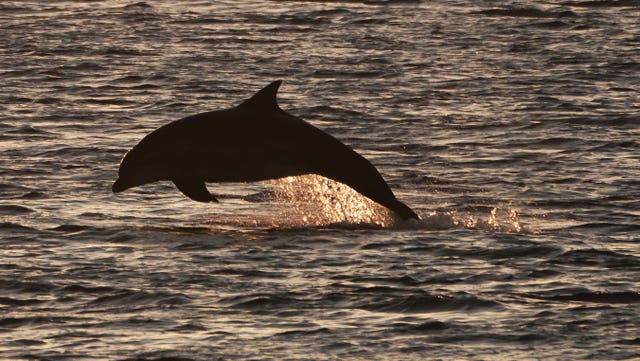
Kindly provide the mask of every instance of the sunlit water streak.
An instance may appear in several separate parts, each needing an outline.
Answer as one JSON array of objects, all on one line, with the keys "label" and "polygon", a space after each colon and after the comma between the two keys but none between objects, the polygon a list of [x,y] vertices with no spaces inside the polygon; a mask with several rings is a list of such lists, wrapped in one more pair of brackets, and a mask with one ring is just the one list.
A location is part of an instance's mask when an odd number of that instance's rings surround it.
[{"label": "sunlit water streak", "polygon": [[432,211],[422,216],[420,221],[403,221],[386,208],[366,198],[347,186],[316,175],[281,178],[272,182],[276,185],[275,196],[276,200],[286,203],[285,211],[277,217],[285,221],[282,226],[294,227],[311,226],[336,226],[342,224],[346,226],[358,225],[360,227],[369,225],[385,228],[389,227],[411,229],[445,229],[460,226],[473,229],[483,229],[502,232],[520,232],[524,230],[520,222],[518,211],[514,208],[501,209],[492,207],[488,214],[465,212],[462,216],[453,211],[442,212]]},{"label": "sunlit water streak", "polygon": [[[96,2],[0,2],[0,358],[36,360],[387,359],[515,360],[534,359],[638,359],[640,291],[639,210],[640,189],[639,10],[638,1],[496,1],[475,3],[454,1],[308,1],[132,2],[121,0]],[[422,220],[405,222],[344,186],[314,175],[254,184],[208,184],[221,203],[201,204],[188,200],[166,181],[114,195],[109,191],[122,155],[146,134],[164,123],[195,113],[232,106],[275,79],[284,79],[279,104],[353,147],[376,166],[399,198],[418,212]]]}]

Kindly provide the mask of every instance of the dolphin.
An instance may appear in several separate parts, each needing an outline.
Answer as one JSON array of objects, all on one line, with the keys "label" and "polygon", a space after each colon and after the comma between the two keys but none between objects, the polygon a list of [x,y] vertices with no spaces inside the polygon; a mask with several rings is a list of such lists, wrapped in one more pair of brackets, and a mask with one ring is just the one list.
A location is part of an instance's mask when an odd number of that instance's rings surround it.
[{"label": "dolphin", "polygon": [[397,199],[388,185],[374,166],[362,156],[332,136],[281,109],[277,103],[276,95],[281,84],[279,80],[273,82],[236,107],[193,115],[164,125],[147,135],[123,157],[119,169],[119,177],[112,186],[112,192],[117,193],[130,188],[158,181],[171,180],[180,191],[193,200],[201,202],[218,202],[208,191],[204,182],[250,182],[309,174],[317,174],[349,186],[361,194],[397,213],[403,219],[419,219],[416,213]]}]

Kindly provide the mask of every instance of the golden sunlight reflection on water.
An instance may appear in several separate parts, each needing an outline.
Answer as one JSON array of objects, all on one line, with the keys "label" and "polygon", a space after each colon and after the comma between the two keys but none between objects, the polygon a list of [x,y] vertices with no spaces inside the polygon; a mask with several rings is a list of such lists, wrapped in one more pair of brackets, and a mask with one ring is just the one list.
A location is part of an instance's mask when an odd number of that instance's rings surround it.
[{"label": "golden sunlight reflection on water", "polygon": [[288,212],[295,214],[302,214],[302,221],[304,226],[315,226],[345,222],[352,224],[371,224],[383,227],[391,225],[394,219],[391,211],[363,196],[348,186],[317,175],[303,175],[305,176],[287,177],[271,181],[275,186],[277,200],[291,202],[292,208],[284,210],[283,219],[290,219]]},{"label": "golden sunlight reflection on water", "polygon": [[372,225],[384,228],[392,227],[422,229],[444,229],[462,226],[461,227],[503,232],[521,232],[525,230],[521,223],[518,210],[510,206],[492,208],[489,214],[476,213],[459,215],[452,211],[433,211],[422,216],[420,221],[402,221],[391,211],[367,198],[345,185],[317,175],[304,175],[306,176],[288,177],[272,181],[276,188],[276,197],[277,201],[289,203],[289,207],[284,209],[279,218],[288,222],[302,221],[301,226],[319,226],[335,224]]},{"label": "golden sunlight reflection on water", "polygon": [[239,230],[244,228],[281,229],[316,227],[361,228],[384,228],[438,230],[454,228],[480,229],[484,230],[509,233],[530,232],[522,223],[518,209],[510,205],[493,207],[489,210],[461,211],[450,210],[430,211],[419,211],[429,205],[417,205],[417,210],[421,217],[419,221],[411,220],[403,221],[387,208],[378,204],[345,185],[321,176],[311,175],[295,176],[262,182],[267,191],[231,199],[227,199],[223,202],[231,208],[214,216],[205,216],[205,223],[212,225],[217,229]]}]

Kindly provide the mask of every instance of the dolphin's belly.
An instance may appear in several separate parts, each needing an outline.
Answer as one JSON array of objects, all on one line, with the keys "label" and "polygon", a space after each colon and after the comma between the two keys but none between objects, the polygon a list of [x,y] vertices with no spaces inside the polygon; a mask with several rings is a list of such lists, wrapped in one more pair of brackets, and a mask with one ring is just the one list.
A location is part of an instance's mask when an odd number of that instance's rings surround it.
[{"label": "dolphin's belly", "polygon": [[251,182],[275,179],[291,176],[313,173],[313,171],[288,155],[281,154],[277,155],[271,154],[252,154],[245,152],[239,152],[232,154],[203,156],[191,161],[185,160],[177,170],[178,175],[187,175],[202,179],[207,182]]}]

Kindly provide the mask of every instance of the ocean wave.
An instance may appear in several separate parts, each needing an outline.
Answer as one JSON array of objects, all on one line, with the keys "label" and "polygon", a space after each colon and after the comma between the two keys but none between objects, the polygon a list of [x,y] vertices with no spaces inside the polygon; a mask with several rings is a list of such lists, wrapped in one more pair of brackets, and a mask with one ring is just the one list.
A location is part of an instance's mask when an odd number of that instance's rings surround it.
[{"label": "ocean wave", "polygon": [[607,292],[603,291],[581,291],[573,292],[562,289],[560,290],[553,290],[548,292],[527,294],[524,296],[538,299],[550,301],[575,302],[597,303],[612,304],[631,304],[640,302],[640,293],[632,291]]},{"label": "ocean wave", "polygon": [[0,305],[5,305],[11,307],[31,306],[41,304],[47,302],[47,300],[41,299],[20,299],[8,297],[0,297]]},{"label": "ocean wave", "polygon": [[0,329],[9,329],[25,327],[36,327],[45,325],[49,325],[64,324],[68,322],[76,320],[77,319],[73,317],[55,316],[27,316],[25,317],[8,317],[0,318]]},{"label": "ocean wave", "polygon": [[35,212],[36,211],[30,208],[18,205],[13,205],[9,204],[7,205],[0,205],[0,214],[3,215],[15,215],[29,213]]},{"label": "ocean wave", "polygon": [[636,268],[640,267],[640,257],[622,253],[606,249],[592,249],[579,249],[566,251],[546,261],[547,264],[562,265],[584,267],[596,266],[603,267],[610,269],[621,269]]},{"label": "ocean wave", "polygon": [[433,295],[425,292],[404,296],[384,296],[378,295],[370,297],[365,301],[358,303],[355,307],[378,312],[411,313],[419,313],[442,312],[458,310],[471,311],[475,311],[493,309],[499,309],[503,306],[498,302],[490,300],[485,300],[464,292],[460,292],[452,295]]},{"label": "ocean wave", "polygon": [[303,330],[305,329],[300,330],[296,329],[297,330],[291,330],[280,332],[274,335],[276,337],[286,337],[284,338],[293,337],[297,337],[314,336],[318,335],[322,336],[325,335],[327,336],[332,334],[332,331],[328,328],[322,327],[320,328],[316,328],[308,330]]},{"label": "ocean wave", "polygon": [[87,303],[87,307],[95,307],[102,308],[106,307],[110,309],[114,308],[118,309],[126,305],[131,311],[141,307],[159,307],[178,306],[191,303],[191,300],[186,295],[179,293],[153,292],[130,290],[123,290],[113,294],[101,296]]},{"label": "ocean wave", "polygon": [[0,222],[0,231],[7,232],[20,232],[35,233],[39,232],[39,230],[35,228],[27,226],[12,222]]},{"label": "ocean wave", "polygon": [[219,303],[223,305],[227,305],[231,307],[251,310],[262,313],[276,310],[294,308],[294,306],[300,307],[304,303],[301,300],[289,295],[274,294],[251,294],[247,295],[244,295],[225,297],[219,300]]},{"label": "ocean wave", "polygon": [[594,8],[607,8],[630,7],[640,7],[640,1],[636,0],[595,0],[591,1],[572,1],[564,3],[564,5],[569,6],[581,7]]},{"label": "ocean wave", "polygon": [[530,18],[571,18],[579,16],[575,12],[565,9],[542,9],[530,7],[512,7],[514,8],[502,9],[490,9],[477,11],[476,13],[489,16],[523,17]]}]

